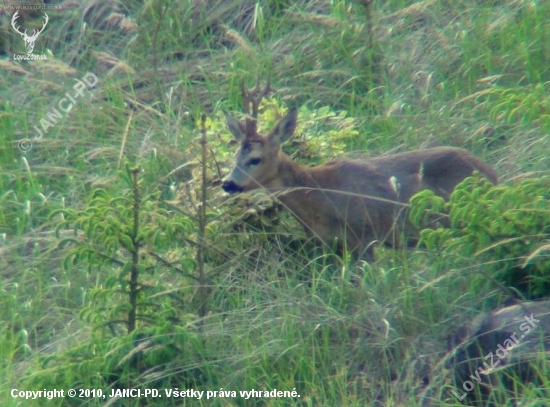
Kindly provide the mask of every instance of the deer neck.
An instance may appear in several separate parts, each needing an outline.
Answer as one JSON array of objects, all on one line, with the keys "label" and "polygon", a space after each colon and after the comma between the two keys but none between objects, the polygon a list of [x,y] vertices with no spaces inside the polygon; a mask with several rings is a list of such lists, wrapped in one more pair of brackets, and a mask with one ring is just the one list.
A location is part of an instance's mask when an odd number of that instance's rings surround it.
[{"label": "deer neck", "polygon": [[317,186],[312,176],[311,168],[301,166],[293,161],[285,154],[281,152],[279,156],[277,187],[282,188],[286,188],[313,187]]},{"label": "deer neck", "polygon": [[[304,167],[292,161],[288,156],[281,152],[279,158],[276,185],[269,189],[286,208],[297,217],[299,221],[306,225],[310,225],[305,228],[309,230],[316,220],[319,215],[318,211],[311,210],[316,201],[311,201],[313,195],[309,193],[323,186],[319,185],[320,177],[316,177],[319,167]],[[309,198],[308,204],[303,203]]]}]

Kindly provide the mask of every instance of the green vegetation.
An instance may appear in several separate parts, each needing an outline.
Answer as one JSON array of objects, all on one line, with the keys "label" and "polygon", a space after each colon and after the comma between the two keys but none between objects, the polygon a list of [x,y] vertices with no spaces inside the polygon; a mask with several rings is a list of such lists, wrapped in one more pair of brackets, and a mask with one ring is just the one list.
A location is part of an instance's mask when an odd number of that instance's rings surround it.
[{"label": "green vegetation", "polygon": [[[450,372],[444,368],[449,334],[478,313],[510,300],[511,269],[526,265],[534,271],[536,288],[545,288],[548,265],[548,187],[550,139],[550,3],[522,1],[326,1],[224,1],[96,0],[88,2],[61,2],[62,10],[48,10],[49,24],[37,39],[34,54],[47,54],[47,61],[15,61],[12,54],[26,54],[22,38],[9,26],[13,12],[0,5],[0,303],[0,405],[28,405],[361,406],[458,406]],[[465,147],[494,166],[503,185],[494,188],[468,179],[446,205],[426,195],[417,197],[421,207],[456,215],[450,229],[423,232],[424,248],[396,250],[378,248],[376,263],[354,265],[313,248],[295,221],[261,191],[229,199],[219,185],[231,167],[235,146],[223,122],[223,111],[240,111],[240,81],[248,85],[270,76],[274,93],[262,105],[260,128],[266,130],[291,106],[300,106],[297,136],[283,148],[303,164],[317,164],[343,154],[375,155],[439,145]],[[182,398],[114,399],[68,397],[25,401],[10,396],[11,390],[73,389],[131,389],[205,390],[202,400]],[[517,381],[525,407],[550,404],[534,389]],[[296,391],[301,397],[240,397],[239,390]],[[42,24],[42,11],[21,11],[20,24],[30,32]],[[75,88],[88,72],[99,80],[77,97]],[[237,393],[207,399],[206,390]]]},{"label": "green vegetation", "polygon": [[[434,214],[443,213],[449,217],[450,228],[426,229],[422,231],[420,242],[430,250],[439,251],[456,261],[461,258],[481,258],[486,265],[485,272],[478,274],[477,279],[484,280],[489,275],[507,287],[519,288],[520,294],[512,293],[512,297],[517,296],[522,299],[532,299],[546,296],[550,289],[550,282],[548,252],[550,248],[548,241],[550,225],[550,212],[548,205],[550,190],[550,179],[546,177],[522,180],[517,186],[502,185],[494,187],[487,179],[470,177],[457,186],[448,203],[428,189],[419,193],[411,200],[411,217],[417,226]],[[509,292],[502,293],[509,296]]]}]

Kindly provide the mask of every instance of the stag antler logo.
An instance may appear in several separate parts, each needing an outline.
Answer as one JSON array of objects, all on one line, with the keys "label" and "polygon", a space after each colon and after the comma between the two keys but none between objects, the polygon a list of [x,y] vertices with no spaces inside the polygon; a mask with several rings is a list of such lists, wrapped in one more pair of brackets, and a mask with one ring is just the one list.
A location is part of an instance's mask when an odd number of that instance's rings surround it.
[{"label": "stag antler logo", "polygon": [[41,29],[34,29],[32,35],[27,35],[27,29],[23,33],[16,24],[16,21],[19,16],[18,11],[16,11],[11,20],[12,26],[16,32],[20,34],[25,42],[25,46],[27,54],[31,54],[34,48],[36,40],[38,36],[45,28],[49,20],[48,15],[44,12],[45,20]]}]

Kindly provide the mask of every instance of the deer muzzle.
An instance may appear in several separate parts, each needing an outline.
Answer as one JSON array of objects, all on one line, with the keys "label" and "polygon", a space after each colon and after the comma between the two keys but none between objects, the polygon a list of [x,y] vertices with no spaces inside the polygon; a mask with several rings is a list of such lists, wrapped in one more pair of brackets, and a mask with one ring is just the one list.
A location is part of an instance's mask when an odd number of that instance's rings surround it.
[{"label": "deer muzzle", "polygon": [[243,187],[241,187],[231,180],[227,180],[223,182],[222,187],[224,191],[231,194],[238,193],[243,191]]}]

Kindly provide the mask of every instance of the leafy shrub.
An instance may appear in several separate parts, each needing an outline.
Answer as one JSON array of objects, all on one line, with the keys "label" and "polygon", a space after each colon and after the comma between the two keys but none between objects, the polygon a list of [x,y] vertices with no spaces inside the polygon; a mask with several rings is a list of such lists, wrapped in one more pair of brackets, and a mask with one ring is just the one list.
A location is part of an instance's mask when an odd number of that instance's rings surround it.
[{"label": "leafy shrub", "polygon": [[505,185],[493,186],[487,179],[475,176],[466,179],[457,186],[448,203],[428,189],[420,192],[411,199],[411,219],[417,227],[425,222],[436,213],[448,216],[450,223],[450,228],[426,229],[421,232],[420,243],[432,250],[436,250],[446,257],[483,259],[496,280],[507,286],[516,288],[527,297],[536,298],[550,292],[550,259],[547,254],[550,249],[550,211],[548,204],[550,197],[550,177],[525,179],[516,185]]}]

